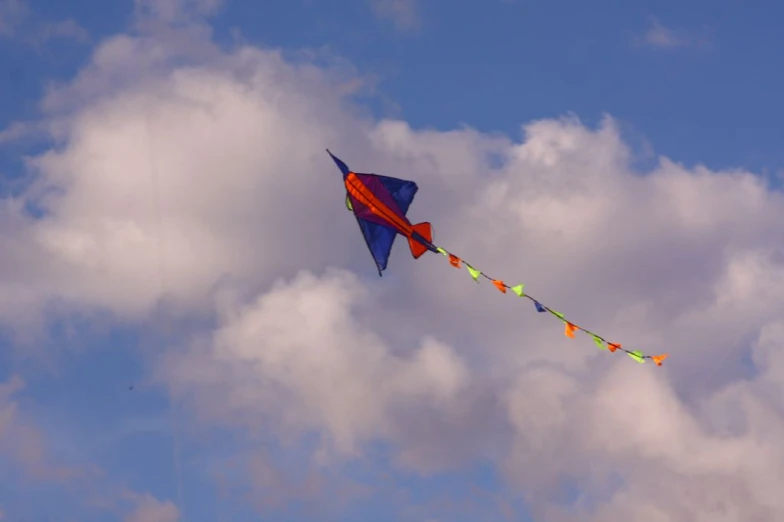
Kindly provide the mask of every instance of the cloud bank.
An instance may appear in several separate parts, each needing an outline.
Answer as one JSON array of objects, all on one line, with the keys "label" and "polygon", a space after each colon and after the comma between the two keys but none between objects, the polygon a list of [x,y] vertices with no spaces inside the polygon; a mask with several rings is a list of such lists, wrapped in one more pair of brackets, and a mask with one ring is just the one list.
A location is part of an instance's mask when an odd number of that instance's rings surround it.
[{"label": "cloud bank", "polygon": [[[536,521],[768,521],[784,514],[779,490],[784,487],[782,315],[784,311],[784,199],[753,172],[686,167],[664,157],[651,172],[634,172],[629,151],[610,116],[593,130],[574,117],[529,122],[518,139],[485,135],[471,129],[444,131],[411,128],[406,122],[371,118],[345,93],[343,71],[287,61],[279,51],[243,46],[225,51],[188,27],[179,31],[119,35],[98,45],[87,68],[43,99],[44,125],[57,145],[28,159],[29,187],[0,206],[0,318],[9,332],[46,324],[53,310],[146,328],[161,314],[180,324],[180,341],[154,356],[155,378],[182,400],[195,432],[221,429],[241,433],[257,463],[248,470],[257,493],[285,482],[262,458],[264,439],[275,437],[287,452],[305,452],[302,464],[314,481],[280,495],[293,503],[318,494],[318,477],[356,462],[390,467],[395,473],[446,474],[488,461],[503,477],[509,497],[523,496]],[[580,324],[647,353],[670,351],[671,357],[662,369],[597,350],[589,338],[565,339],[558,323],[487,284],[477,285],[436,255],[413,261],[400,243],[391,257],[389,275],[379,280],[350,214],[345,211],[339,175],[324,151],[327,146],[356,169],[417,180],[421,190],[408,215],[434,223],[437,241],[499,279],[523,278],[527,291]],[[127,521],[176,521],[179,510],[166,499],[145,498]],[[179,20],[180,8],[151,3],[161,21]],[[377,464],[377,444],[390,448],[383,464]]]}]

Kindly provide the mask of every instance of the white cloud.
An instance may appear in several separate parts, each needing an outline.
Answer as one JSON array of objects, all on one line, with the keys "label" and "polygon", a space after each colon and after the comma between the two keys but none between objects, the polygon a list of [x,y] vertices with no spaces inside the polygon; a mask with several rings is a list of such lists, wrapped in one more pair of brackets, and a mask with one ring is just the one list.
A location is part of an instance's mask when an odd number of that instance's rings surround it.
[{"label": "white cloud", "polygon": [[[665,159],[643,177],[629,169],[630,155],[610,117],[594,130],[571,118],[530,122],[520,143],[466,129],[447,133],[411,129],[405,122],[372,120],[358,116],[338,91],[345,79],[311,66],[288,64],[279,54],[246,47],[224,54],[200,40],[197,53],[181,42],[125,36],[103,43],[85,72],[47,98],[59,147],[30,160],[39,178],[31,190],[3,207],[0,311],[8,322],[57,298],[73,309],[108,309],[121,318],[145,323],[159,299],[158,240],[164,260],[165,290],[180,314],[217,314],[213,331],[194,331],[162,358],[159,376],[190,402],[192,414],[207,426],[233,427],[248,436],[272,433],[283,438],[316,431],[326,441],[315,458],[362,457],[368,442],[392,443],[399,465],[420,470],[451,469],[474,459],[493,459],[529,494],[535,512],[547,520],[770,520],[784,512],[775,491],[782,488],[782,432],[780,318],[784,311],[783,198],[750,172],[689,169]],[[437,241],[498,278],[522,278],[527,290],[580,324],[645,353],[672,352],[663,369],[597,350],[589,338],[565,339],[557,322],[534,311],[528,301],[501,295],[489,283],[476,284],[436,255],[413,261],[398,243],[385,279],[364,279],[350,271],[373,275],[372,262],[343,202],[339,174],[323,151],[327,146],[357,170],[415,179],[421,188],[409,216],[434,222]],[[575,507],[561,508],[555,499],[564,479],[574,480],[586,495]],[[34,221],[21,211],[26,201],[43,207],[46,217]],[[758,375],[749,376],[740,359],[750,348]],[[187,48],[188,66],[174,64]],[[490,156],[504,158],[503,166],[491,167]]]},{"label": "white cloud", "polygon": [[[18,253],[41,252],[39,263],[9,262],[7,286],[17,287],[20,280],[50,281],[47,288],[64,299],[111,308],[125,317],[140,317],[159,299],[158,247],[165,263],[166,289],[173,298],[190,306],[205,300],[224,275],[250,282],[290,266],[290,259],[337,259],[327,247],[342,240],[324,236],[278,249],[274,247],[305,226],[324,227],[339,212],[324,198],[309,210],[323,213],[316,220],[300,206],[282,203],[312,198],[314,191],[327,191],[336,181],[324,172],[323,142],[336,132],[326,122],[334,115],[333,125],[347,127],[349,121],[332,108],[322,109],[313,95],[326,83],[310,69],[288,71],[279,57],[246,50],[227,64],[237,74],[250,67],[247,87],[227,80],[206,68],[194,67],[147,83],[143,77],[133,89],[99,99],[60,126],[75,146],[51,151],[30,161],[40,176],[28,195],[49,214],[44,220],[24,223],[19,202],[8,201],[5,224],[20,220],[16,240]],[[120,68],[124,55],[136,53],[136,42],[111,41],[97,51],[94,76]],[[67,96],[85,96],[109,85],[88,75],[79,78]],[[320,130],[301,137],[291,125],[298,120],[320,114],[325,121]],[[287,92],[269,91],[265,69],[271,75],[289,75],[292,88]],[[24,291],[33,300],[35,288],[32,284],[10,298],[16,301]],[[309,143],[310,153],[302,156],[294,150]],[[278,112],[281,103],[300,108]],[[256,254],[248,256],[247,246],[255,245]],[[197,132],[187,137],[180,133],[188,128]],[[258,96],[243,94],[249,86]],[[195,208],[203,216],[192,220]],[[227,171],[224,160],[235,162]],[[260,223],[268,233],[258,234]],[[229,132],[215,133],[216,128],[224,128]],[[61,96],[56,90],[49,99]]]},{"label": "white cloud", "polygon": [[[698,404],[686,405],[675,394],[666,380],[642,367],[615,369],[595,387],[585,391],[575,380],[561,374],[535,372],[521,376],[509,403],[518,432],[512,471],[533,495],[551,496],[564,476],[574,477],[581,493],[577,511],[542,505],[540,515],[549,520],[595,520],[620,521],[632,518],[646,522],[660,520],[773,520],[784,511],[784,504],[773,493],[780,484],[779,470],[784,459],[784,453],[775,442],[784,429],[784,418],[764,405],[767,400],[746,384],[736,383],[703,398]],[[733,409],[744,417],[740,424],[732,417]]]},{"label": "white cloud", "polygon": [[[261,418],[278,426],[281,434],[295,435],[310,430],[324,431],[337,453],[352,456],[360,454],[361,444],[380,438],[407,438],[416,429],[403,419],[421,410],[420,422],[436,411],[459,415],[466,406],[465,388],[469,374],[464,362],[447,346],[433,338],[423,338],[420,346],[407,356],[393,354],[383,341],[356,316],[369,313],[356,310],[374,306],[357,278],[343,271],[317,278],[307,273],[299,274],[290,284],[278,283],[273,290],[246,307],[224,312],[223,326],[186,355],[169,360],[166,377],[180,389],[200,390],[199,405],[215,414],[256,429]],[[434,458],[423,452],[415,457],[421,463]],[[215,372],[203,372],[204,367],[216,368]]]}]

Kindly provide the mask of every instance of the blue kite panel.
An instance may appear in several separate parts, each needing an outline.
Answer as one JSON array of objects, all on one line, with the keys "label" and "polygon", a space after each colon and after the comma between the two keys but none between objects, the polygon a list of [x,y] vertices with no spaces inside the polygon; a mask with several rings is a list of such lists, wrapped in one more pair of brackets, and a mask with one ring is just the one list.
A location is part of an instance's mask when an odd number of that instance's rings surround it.
[{"label": "blue kite panel", "polygon": [[416,182],[381,175],[377,175],[382,184],[386,187],[392,197],[398,205],[403,215],[406,215],[410,205],[418,189]]},{"label": "blue kite panel", "polygon": [[382,271],[386,269],[392,246],[397,235],[397,231],[392,228],[365,220],[361,218],[357,217],[357,221],[376,264],[380,275]]}]

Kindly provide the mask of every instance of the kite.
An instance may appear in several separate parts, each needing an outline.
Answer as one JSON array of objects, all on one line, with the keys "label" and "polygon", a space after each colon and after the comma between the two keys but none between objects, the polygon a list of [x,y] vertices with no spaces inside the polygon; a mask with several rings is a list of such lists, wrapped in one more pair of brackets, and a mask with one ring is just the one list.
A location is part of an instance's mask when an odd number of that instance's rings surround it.
[{"label": "kite", "polygon": [[350,170],[346,164],[327,149],[328,153],[342,173],[346,192],[345,205],[354,215],[378,270],[379,277],[386,268],[393,244],[398,234],[406,237],[413,257],[417,259],[428,251],[446,256],[452,266],[459,269],[464,264],[473,280],[478,282],[480,277],[487,279],[501,292],[506,294],[509,289],[518,296],[531,300],[538,312],[552,314],[564,323],[566,336],[573,339],[577,330],[588,334],[600,349],[612,352],[621,351],[637,362],[643,363],[650,359],[659,367],[668,356],[667,352],[660,355],[646,355],[638,350],[629,350],[616,343],[612,343],[600,336],[566,319],[564,315],[543,304],[532,296],[524,292],[524,284],[509,286],[501,280],[493,278],[477,269],[460,257],[434,244],[431,224],[427,222],[411,224],[406,215],[419,187],[415,182],[377,174],[357,173]]}]

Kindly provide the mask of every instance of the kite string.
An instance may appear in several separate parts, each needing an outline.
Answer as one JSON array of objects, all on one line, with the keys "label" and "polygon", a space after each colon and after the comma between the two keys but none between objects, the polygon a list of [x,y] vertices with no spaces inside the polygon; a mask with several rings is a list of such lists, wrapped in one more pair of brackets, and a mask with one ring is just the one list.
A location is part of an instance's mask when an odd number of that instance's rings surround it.
[{"label": "kite string", "polygon": [[[150,128],[149,112],[145,116],[145,127],[148,144],[148,153],[151,181],[153,189],[153,207],[156,224],[157,256],[157,268],[159,288],[159,298],[162,302],[167,290],[166,281],[166,270],[163,251],[162,214],[160,202],[160,190],[159,173],[156,160],[154,142]],[[177,505],[181,519],[185,521],[185,510],[181,466],[179,432],[174,400],[172,394],[171,389],[167,386],[167,395],[169,406],[169,415],[172,428],[173,448],[173,455],[172,455],[176,481]],[[165,342],[169,341],[171,329],[169,319],[162,310],[161,327]]]}]

